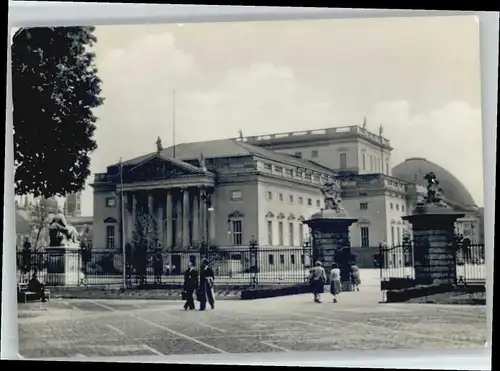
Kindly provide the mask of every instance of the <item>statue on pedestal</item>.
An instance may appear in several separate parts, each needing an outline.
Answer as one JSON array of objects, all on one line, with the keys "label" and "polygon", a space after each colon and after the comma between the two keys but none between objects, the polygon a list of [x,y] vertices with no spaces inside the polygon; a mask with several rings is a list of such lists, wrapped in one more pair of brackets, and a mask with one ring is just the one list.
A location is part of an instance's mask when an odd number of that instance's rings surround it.
[{"label": "statue on pedestal", "polygon": [[78,232],[75,227],[67,223],[66,219],[64,215],[60,213],[55,215],[51,220],[49,224],[49,247],[58,247],[65,246],[78,245]]},{"label": "statue on pedestal", "polygon": [[436,176],[433,172],[429,172],[423,177],[427,182],[427,194],[424,198],[424,204],[434,204],[438,206],[446,207],[447,206],[443,199],[443,190],[439,186],[439,181]]},{"label": "statue on pedestal", "polygon": [[322,186],[321,191],[324,197],[325,210],[334,210],[338,211],[343,209],[340,204],[341,204],[341,200],[339,196],[339,193],[334,183],[330,182],[327,182]]}]

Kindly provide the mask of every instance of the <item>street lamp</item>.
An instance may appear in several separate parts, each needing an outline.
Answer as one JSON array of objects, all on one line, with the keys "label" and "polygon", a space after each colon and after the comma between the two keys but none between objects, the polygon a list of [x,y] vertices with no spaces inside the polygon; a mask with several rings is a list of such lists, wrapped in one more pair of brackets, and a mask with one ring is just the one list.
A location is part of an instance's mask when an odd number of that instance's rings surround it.
[{"label": "street lamp", "polygon": [[250,263],[250,271],[251,275],[250,279],[250,283],[253,289],[258,283],[258,246],[257,248],[258,243],[255,239],[253,235],[252,238],[249,243]]}]

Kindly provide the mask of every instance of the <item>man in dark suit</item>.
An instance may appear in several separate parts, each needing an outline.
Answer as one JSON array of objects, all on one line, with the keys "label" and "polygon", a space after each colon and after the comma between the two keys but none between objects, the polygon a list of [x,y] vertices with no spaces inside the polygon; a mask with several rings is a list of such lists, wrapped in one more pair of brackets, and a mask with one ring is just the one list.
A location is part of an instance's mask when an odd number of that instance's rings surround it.
[{"label": "man in dark suit", "polygon": [[200,311],[206,310],[207,300],[213,310],[215,306],[215,304],[213,288],[215,276],[213,270],[210,266],[209,261],[204,258],[201,264],[200,275],[200,287],[198,291],[198,299],[200,302]]},{"label": "man in dark suit", "polygon": [[193,262],[190,262],[188,267],[184,274],[183,297],[186,300],[184,306],[184,310],[195,310],[194,296],[194,292],[198,289],[198,273],[195,267]]}]

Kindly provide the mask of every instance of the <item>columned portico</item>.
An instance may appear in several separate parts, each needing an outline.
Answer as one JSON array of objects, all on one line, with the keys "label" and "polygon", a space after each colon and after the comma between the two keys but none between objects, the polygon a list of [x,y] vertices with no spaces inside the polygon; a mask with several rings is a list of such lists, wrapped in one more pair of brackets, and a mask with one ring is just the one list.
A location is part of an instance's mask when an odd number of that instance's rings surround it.
[{"label": "columned portico", "polygon": [[181,247],[186,248],[190,247],[191,244],[189,240],[190,235],[189,231],[190,209],[190,196],[189,189],[186,188],[181,190],[182,192],[182,241],[180,244]]}]

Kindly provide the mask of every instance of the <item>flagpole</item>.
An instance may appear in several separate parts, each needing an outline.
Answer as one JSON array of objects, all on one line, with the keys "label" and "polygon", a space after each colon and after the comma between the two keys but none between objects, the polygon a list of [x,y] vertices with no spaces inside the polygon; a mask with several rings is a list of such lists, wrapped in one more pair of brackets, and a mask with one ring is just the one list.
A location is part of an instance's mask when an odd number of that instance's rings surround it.
[{"label": "flagpole", "polygon": [[123,288],[125,289],[127,288],[126,279],[126,258],[125,235],[125,227],[124,220],[125,222],[124,211],[124,202],[123,179],[123,166],[122,159],[120,156],[120,186],[121,184],[120,190],[121,198],[120,196],[121,202],[121,226],[122,226],[121,230],[122,234],[121,238],[122,246],[122,253],[123,259],[122,257],[123,265]]},{"label": "flagpole", "polygon": [[176,104],[175,95],[175,88],[172,92],[172,128],[173,134],[172,132],[173,144],[173,158],[177,157],[176,156],[176,136],[175,138],[176,132],[176,124],[175,119],[176,119],[175,115],[176,115],[175,109]]}]

